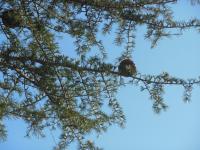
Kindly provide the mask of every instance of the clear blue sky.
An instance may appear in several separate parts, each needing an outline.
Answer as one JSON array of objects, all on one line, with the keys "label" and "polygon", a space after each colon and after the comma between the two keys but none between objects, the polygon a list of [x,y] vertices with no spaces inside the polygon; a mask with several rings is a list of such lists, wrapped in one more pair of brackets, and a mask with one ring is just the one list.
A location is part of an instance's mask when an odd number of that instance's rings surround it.
[{"label": "clear blue sky", "polygon": [[[188,104],[184,103],[182,100],[183,89],[179,87],[167,87],[165,95],[166,102],[169,106],[168,110],[158,115],[152,111],[152,103],[147,92],[140,92],[139,87],[130,86],[120,88],[119,92],[117,96],[126,116],[127,121],[124,129],[122,129],[117,126],[111,126],[108,131],[97,138],[95,137],[95,143],[106,150],[200,150],[200,108],[200,88],[196,87],[193,92],[192,101]],[[186,31],[182,36],[174,37],[160,41],[155,49],[150,49],[150,45],[149,41],[143,39],[142,35],[144,32],[140,27],[137,34],[136,45],[134,52],[134,60],[139,71],[144,74],[158,74],[164,71],[168,72],[172,75],[185,78],[190,78],[200,76],[200,34],[198,34],[193,30]],[[6,122],[8,129],[8,138],[6,142],[0,144],[0,150],[36,150],[50,150],[55,143],[50,133],[46,131],[48,137],[43,139],[31,138],[24,138],[26,125],[22,121],[10,120]],[[182,20],[191,16],[196,16],[200,18],[200,6],[193,8],[190,6],[183,0],[181,4],[174,8],[176,12],[176,18]],[[120,48],[114,47],[113,42],[109,37],[105,37],[105,45],[110,55],[108,56],[119,55],[120,53]],[[72,47],[69,39],[62,40],[63,49],[68,49],[66,53],[70,53]],[[69,150],[75,150],[74,145]],[[69,47],[64,47],[66,43]],[[56,132],[52,134],[56,137]],[[111,56],[109,59],[113,59]]]}]

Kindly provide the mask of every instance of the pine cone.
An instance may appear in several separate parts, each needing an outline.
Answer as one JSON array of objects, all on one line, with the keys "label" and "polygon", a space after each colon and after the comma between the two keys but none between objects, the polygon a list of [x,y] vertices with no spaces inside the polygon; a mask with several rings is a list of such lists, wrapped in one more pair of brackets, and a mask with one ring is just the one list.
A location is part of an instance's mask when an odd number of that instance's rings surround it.
[{"label": "pine cone", "polygon": [[3,12],[1,18],[2,16],[2,21],[5,26],[9,28],[13,28],[20,27],[22,26],[22,22],[23,22],[21,17],[17,9],[9,9],[11,10],[7,10]]},{"label": "pine cone", "polygon": [[130,77],[136,74],[136,67],[132,60],[128,59],[125,59],[121,61],[118,67],[118,69],[119,73],[123,76]]}]

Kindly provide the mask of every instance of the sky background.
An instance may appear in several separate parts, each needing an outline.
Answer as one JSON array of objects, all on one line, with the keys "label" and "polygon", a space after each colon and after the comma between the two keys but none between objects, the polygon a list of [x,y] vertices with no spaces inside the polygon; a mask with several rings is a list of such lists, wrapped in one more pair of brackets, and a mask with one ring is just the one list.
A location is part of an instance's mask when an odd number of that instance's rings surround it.
[{"label": "sky background", "polygon": [[[101,135],[97,139],[94,135],[88,137],[93,138],[95,137],[95,144],[107,150],[200,150],[200,88],[198,87],[194,88],[192,95],[192,100],[189,104],[182,101],[183,89],[175,86],[167,86],[164,97],[166,102],[169,106],[168,110],[158,115],[153,112],[152,107],[152,103],[147,92],[140,92],[140,88],[133,86],[120,87],[117,97],[126,116],[126,124],[124,129],[114,125],[109,128],[107,132]],[[185,31],[182,36],[175,36],[168,39],[164,39],[159,42],[156,48],[152,49],[150,47],[150,42],[143,38],[144,31],[142,27],[138,29],[136,41],[136,46],[134,49],[133,59],[137,67],[138,71],[144,74],[159,74],[165,71],[174,76],[185,78],[189,78],[198,77],[200,74],[200,34],[193,30]],[[46,131],[47,137],[43,139],[38,139],[34,137],[30,138],[24,138],[26,125],[20,120],[5,120],[8,131],[8,137],[6,142],[0,144],[0,150],[51,150],[57,140],[52,138],[58,133]],[[189,19],[193,16],[200,17],[200,6],[192,7],[189,4],[187,0],[183,0],[180,5],[174,6],[175,16],[178,20]],[[120,47],[116,48],[113,43],[112,35],[104,38],[104,42],[110,61],[121,53]],[[70,37],[61,41],[62,49],[66,49],[66,53],[73,56],[71,41]],[[74,144],[69,150],[75,150]]]}]

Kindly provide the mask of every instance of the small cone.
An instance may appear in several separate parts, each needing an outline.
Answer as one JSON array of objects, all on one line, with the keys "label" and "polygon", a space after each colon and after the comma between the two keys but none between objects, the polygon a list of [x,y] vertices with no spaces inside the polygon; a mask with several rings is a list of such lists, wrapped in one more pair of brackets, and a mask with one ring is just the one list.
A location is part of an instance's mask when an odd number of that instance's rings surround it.
[{"label": "small cone", "polygon": [[121,61],[118,67],[118,69],[119,73],[123,76],[130,77],[136,74],[136,67],[132,60],[128,59],[125,59]]},{"label": "small cone", "polygon": [[2,16],[2,21],[5,26],[9,28],[12,28],[21,27],[22,23],[22,19],[20,15],[17,10],[18,9],[9,9],[11,10],[7,10],[3,12],[1,18]]}]

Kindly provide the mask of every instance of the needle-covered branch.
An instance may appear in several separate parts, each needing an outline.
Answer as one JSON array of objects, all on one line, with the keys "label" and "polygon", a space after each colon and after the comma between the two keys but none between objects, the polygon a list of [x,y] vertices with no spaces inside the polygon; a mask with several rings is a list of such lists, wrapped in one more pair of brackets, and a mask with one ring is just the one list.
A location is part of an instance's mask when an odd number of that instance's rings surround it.
[{"label": "needle-covered branch", "polygon": [[[148,1],[144,0],[138,1],[88,0],[10,0],[0,1],[0,34],[1,34],[0,47],[0,138],[5,140],[6,134],[6,128],[3,123],[5,118],[22,119],[28,124],[27,135],[31,135],[44,136],[43,130],[48,127],[53,128],[57,127],[61,132],[60,141],[55,149],[65,149],[72,141],[78,141],[80,145],[78,149],[98,149],[93,142],[87,140],[85,135],[94,131],[100,133],[104,131],[112,124],[117,124],[123,127],[125,122],[125,117],[116,97],[115,97],[119,87],[128,84],[141,87],[141,91],[147,91],[150,97],[153,101],[153,110],[157,113],[167,108],[167,105],[163,98],[164,90],[166,86],[180,86],[184,88],[184,102],[190,99],[192,88],[196,85],[200,86],[200,78],[185,80],[171,76],[165,72],[158,75],[144,75],[138,71],[141,69],[136,66],[132,57],[137,27],[146,26],[146,31],[145,38],[152,40],[152,46],[156,45],[161,37],[167,37],[191,28],[200,30],[200,21],[197,17],[191,20],[179,21],[173,19],[173,10],[168,6],[176,4],[177,0],[152,0]],[[110,32],[117,33],[114,41],[117,46],[126,44],[118,61],[115,65],[107,59],[107,51],[103,44],[104,36],[109,36]],[[75,49],[70,50],[74,52],[75,57],[71,58],[70,54],[66,53],[62,54],[60,49],[66,46],[62,47],[59,40],[59,36],[66,38],[70,36],[74,41],[67,41],[67,44],[74,44]],[[126,79],[123,84],[122,79]]]}]

